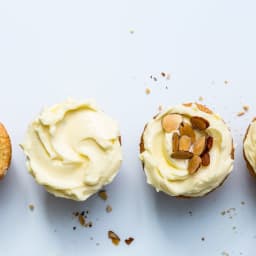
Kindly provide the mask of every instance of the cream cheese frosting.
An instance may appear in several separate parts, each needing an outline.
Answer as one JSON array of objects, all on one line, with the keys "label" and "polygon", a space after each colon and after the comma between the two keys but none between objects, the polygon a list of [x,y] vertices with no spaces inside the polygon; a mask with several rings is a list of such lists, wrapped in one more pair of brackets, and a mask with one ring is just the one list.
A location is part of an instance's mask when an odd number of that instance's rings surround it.
[{"label": "cream cheese frosting", "polygon": [[[206,194],[220,185],[232,170],[233,166],[233,159],[232,155],[233,147],[233,142],[231,134],[228,128],[219,115],[212,113],[207,113],[199,109],[197,104],[192,104],[188,106],[184,105],[180,105],[168,108],[159,114],[147,124],[143,133],[142,141],[145,149],[140,153],[140,158],[143,164],[148,183],[154,187],[158,191],[162,191],[172,196],[200,197]],[[172,132],[168,133],[164,132],[161,123],[162,118],[168,114],[178,114],[182,115],[183,119],[188,122],[191,117],[196,116],[206,119],[210,124],[206,131],[213,139],[213,145],[210,153],[211,162],[209,166],[203,166],[195,173],[192,176],[187,169],[188,164],[188,160],[175,159],[170,157],[172,150]]]},{"label": "cream cheese frosting", "polygon": [[244,142],[244,153],[246,158],[254,172],[256,173],[256,120],[254,120],[250,125],[245,139]]},{"label": "cream cheese frosting", "polygon": [[38,183],[44,186],[46,190],[56,196],[81,201],[85,200],[93,194],[100,190],[103,186],[111,182],[118,172],[122,160],[122,156],[120,140],[120,133],[117,122],[112,119],[99,109],[96,105],[93,100],[77,101],[70,99],[55,105],[42,111],[40,115],[30,124],[27,130],[24,143],[20,145],[27,157],[26,162],[28,170]]}]

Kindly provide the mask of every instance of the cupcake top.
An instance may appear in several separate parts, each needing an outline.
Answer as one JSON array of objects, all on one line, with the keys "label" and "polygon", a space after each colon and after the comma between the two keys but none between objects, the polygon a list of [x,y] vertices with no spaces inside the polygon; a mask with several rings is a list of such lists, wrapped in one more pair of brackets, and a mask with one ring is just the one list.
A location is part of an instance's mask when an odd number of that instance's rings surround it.
[{"label": "cupcake top", "polygon": [[198,197],[206,194],[220,185],[231,171],[233,166],[233,145],[231,133],[221,117],[202,105],[189,103],[172,107],[170,107],[158,115],[146,125],[144,132],[142,136],[140,157],[143,163],[148,183],[155,187],[157,191],[162,191],[172,196]]},{"label": "cupcake top", "polygon": [[251,169],[256,173],[256,119],[254,119],[250,125],[247,131],[247,133],[244,140],[244,152],[246,159],[250,165]]},{"label": "cupcake top", "polygon": [[85,200],[90,196],[99,190],[105,185],[111,182],[116,175],[120,166],[122,158],[120,139],[120,134],[117,122],[109,117],[96,106],[92,100],[82,101],[68,100],[46,109],[29,125],[24,142],[21,146],[27,157],[26,163],[29,171],[38,183],[44,186],[47,191],[57,196],[80,201]]}]

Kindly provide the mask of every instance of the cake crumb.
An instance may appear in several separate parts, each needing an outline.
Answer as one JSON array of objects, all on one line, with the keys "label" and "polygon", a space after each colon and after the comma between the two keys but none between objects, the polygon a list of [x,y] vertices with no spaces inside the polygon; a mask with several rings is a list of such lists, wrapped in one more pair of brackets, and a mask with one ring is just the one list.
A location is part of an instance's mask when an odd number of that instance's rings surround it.
[{"label": "cake crumb", "polygon": [[97,242],[96,245],[97,246],[99,246],[101,244]]},{"label": "cake crumb", "polygon": [[76,230],[76,226],[73,226],[73,230]]},{"label": "cake crumb", "polygon": [[229,253],[228,253],[224,251],[223,251],[221,255],[224,256],[229,256]]},{"label": "cake crumb", "polygon": [[235,230],[236,230],[236,226],[233,226],[232,229]]},{"label": "cake crumb", "polygon": [[108,231],[108,238],[111,239],[113,244],[117,246],[119,245],[120,241],[120,239],[118,235],[112,231]]},{"label": "cake crumb", "polygon": [[204,99],[201,95],[198,99],[199,101],[203,101]]},{"label": "cake crumb", "polygon": [[129,29],[129,33],[132,34],[136,33],[135,32],[133,29]]},{"label": "cake crumb", "polygon": [[107,192],[104,190],[100,190],[102,191],[99,191],[98,195],[102,200],[106,201],[108,198]]},{"label": "cake crumb", "polygon": [[84,216],[80,214],[78,218],[79,218],[79,222],[83,227],[85,224],[85,220]]},{"label": "cake crumb", "polygon": [[246,113],[243,111],[241,111],[237,113],[238,118],[239,117],[244,115]]},{"label": "cake crumb", "polygon": [[35,206],[33,204],[29,204],[29,206],[28,206],[31,211],[34,211]]},{"label": "cake crumb", "polygon": [[241,205],[245,205],[245,202],[243,201],[241,201]]},{"label": "cake crumb", "polygon": [[205,238],[203,237],[202,236],[201,241],[205,241]]},{"label": "cake crumb", "polygon": [[249,111],[249,106],[248,105],[244,105],[243,108],[244,111],[247,112]]},{"label": "cake crumb", "polygon": [[192,211],[190,211],[188,212],[191,217],[193,213],[192,212]]},{"label": "cake crumb", "polygon": [[161,76],[163,77],[167,77],[166,76],[165,72],[161,72]]},{"label": "cake crumb", "polygon": [[145,92],[148,96],[151,92],[152,91],[148,88],[146,88]]},{"label": "cake crumb", "polygon": [[90,237],[90,240],[93,240],[93,237]]},{"label": "cake crumb", "polygon": [[158,106],[158,110],[160,113],[163,109],[163,106],[161,105]]},{"label": "cake crumb", "polygon": [[228,85],[227,84],[229,83],[228,80],[224,80],[224,84]]},{"label": "cake crumb", "polygon": [[106,212],[108,213],[112,212],[112,207],[109,205],[107,205],[106,208]]},{"label": "cake crumb", "polygon": [[134,240],[134,238],[132,237],[128,237],[130,238],[125,239],[125,243],[128,245],[130,245]]}]

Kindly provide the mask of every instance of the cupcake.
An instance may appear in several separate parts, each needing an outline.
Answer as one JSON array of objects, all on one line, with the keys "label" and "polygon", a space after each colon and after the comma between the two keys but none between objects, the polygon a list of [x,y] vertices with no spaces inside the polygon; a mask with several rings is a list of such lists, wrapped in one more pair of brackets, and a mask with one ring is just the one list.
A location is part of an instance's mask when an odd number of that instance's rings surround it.
[{"label": "cupcake", "polygon": [[245,161],[246,161],[247,167],[250,172],[253,176],[256,176],[256,118],[254,118],[251,123],[247,129],[244,139],[243,146],[243,153]]},{"label": "cupcake", "polygon": [[182,197],[200,197],[205,195],[220,186],[230,173],[233,167],[234,153],[233,142],[231,134],[227,126],[219,115],[215,114],[209,109],[202,105],[195,103],[189,103],[168,108],[153,118],[145,127],[141,138],[140,149],[140,157],[149,184],[155,187],[156,191],[162,191],[171,196]]},{"label": "cupcake", "polygon": [[10,138],[3,124],[0,123],[0,179],[4,178],[10,165],[12,152],[11,143]]},{"label": "cupcake", "polygon": [[37,183],[44,186],[46,190],[56,196],[79,201],[85,200],[111,182],[117,174],[121,164],[122,158],[120,133],[117,122],[108,116],[98,108],[94,102],[90,100],[82,101],[76,101],[71,99],[55,105],[42,111],[39,115],[28,127],[24,142],[21,146],[26,156],[26,163],[29,173],[33,176]]}]

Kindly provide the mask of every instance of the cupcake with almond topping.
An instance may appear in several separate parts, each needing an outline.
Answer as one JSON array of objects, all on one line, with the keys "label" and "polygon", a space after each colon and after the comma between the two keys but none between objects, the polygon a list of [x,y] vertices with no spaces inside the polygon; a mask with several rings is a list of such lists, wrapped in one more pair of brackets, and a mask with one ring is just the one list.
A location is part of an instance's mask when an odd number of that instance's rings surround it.
[{"label": "cupcake with almond topping", "polygon": [[248,127],[246,133],[244,137],[243,148],[243,153],[245,161],[246,161],[247,167],[251,174],[256,177],[256,118],[254,118]]},{"label": "cupcake with almond topping", "polygon": [[21,146],[26,156],[26,162],[29,173],[33,176],[37,183],[45,187],[46,190],[56,196],[79,201],[83,201],[100,190],[104,186],[112,182],[119,170],[122,159],[120,132],[117,122],[100,110],[92,100],[76,101],[71,99],[45,109],[29,126],[27,130],[24,142]]},{"label": "cupcake with almond topping", "polygon": [[229,129],[221,117],[202,105],[195,103],[189,103],[168,108],[157,115],[145,126],[141,139],[140,148],[140,157],[149,184],[155,187],[156,191],[162,191],[171,196],[182,197],[200,197],[207,194],[221,185],[233,169],[234,153],[233,140]]}]

